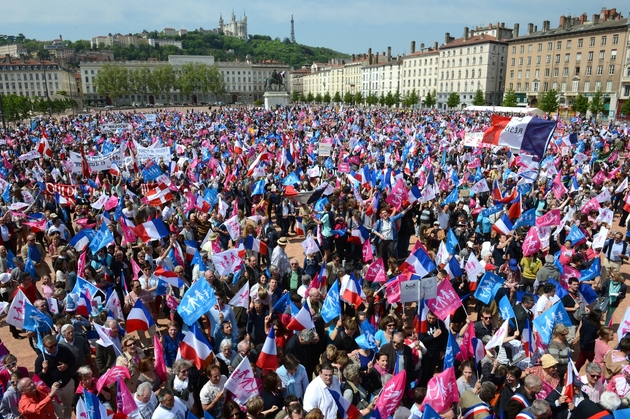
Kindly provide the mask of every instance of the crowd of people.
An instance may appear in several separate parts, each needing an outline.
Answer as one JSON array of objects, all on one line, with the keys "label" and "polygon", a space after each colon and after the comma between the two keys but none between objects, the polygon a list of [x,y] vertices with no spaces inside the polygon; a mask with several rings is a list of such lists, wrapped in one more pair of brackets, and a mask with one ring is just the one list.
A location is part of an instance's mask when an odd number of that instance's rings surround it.
[{"label": "crowd of people", "polygon": [[[0,298],[12,338],[28,340],[37,357],[33,365],[24,365],[7,338],[0,376],[3,394],[0,411],[3,418],[67,418],[103,408],[121,418],[186,418],[189,411],[197,417],[268,419],[372,417],[481,418],[504,414],[506,419],[602,418],[630,405],[630,318],[611,321],[627,292],[621,267],[630,257],[625,230],[630,208],[628,198],[628,125],[576,118],[558,122],[543,158],[533,163],[512,148],[468,143],[469,135],[492,127],[492,113],[483,112],[295,106],[267,111],[255,108],[224,108],[201,111],[161,110],[148,114],[123,111],[39,118],[9,127],[1,133]],[[204,312],[191,323],[182,311],[189,290],[199,281],[208,283],[213,298],[200,301]],[[225,386],[248,363],[257,384],[246,399]],[[186,360],[187,337],[207,340],[213,353]],[[149,330],[130,329],[127,317],[142,306]],[[418,297],[409,300],[401,289],[417,280]],[[437,293],[450,290],[459,302],[440,302]],[[220,264],[222,255],[233,255],[230,267]],[[260,366],[272,356],[276,367]],[[489,296],[483,290],[497,277]]]}]

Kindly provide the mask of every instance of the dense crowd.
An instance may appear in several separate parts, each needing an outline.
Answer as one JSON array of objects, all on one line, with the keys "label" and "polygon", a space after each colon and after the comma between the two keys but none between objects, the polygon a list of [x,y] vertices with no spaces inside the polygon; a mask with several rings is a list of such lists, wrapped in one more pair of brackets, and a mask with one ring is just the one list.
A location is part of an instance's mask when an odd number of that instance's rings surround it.
[{"label": "dense crowd", "polygon": [[27,339],[37,356],[34,365],[23,365],[8,339],[0,348],[1,414],[5,418],[79,417],[184,418],[188,416],[220,418],[465,418],[603,418],[630,403],[630,315],[614,326],[612,316],[627,294],[621,267],[630,257],[625,231],[628,214],[628,125],[575,118],[558,122],[538,158],[486,141],[471,143],[474,134],[492,129],[492,113],[298,106],[278,109],[226,108],[203,111],[109,112],[33,119],[1,131],[0,293],[7,326],[14,339]]}]

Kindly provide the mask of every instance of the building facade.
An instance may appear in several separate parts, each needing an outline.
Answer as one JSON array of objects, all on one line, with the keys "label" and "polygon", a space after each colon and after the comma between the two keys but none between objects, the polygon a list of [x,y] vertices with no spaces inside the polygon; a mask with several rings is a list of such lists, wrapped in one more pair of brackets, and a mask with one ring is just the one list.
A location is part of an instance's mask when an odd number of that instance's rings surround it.
[{"label": "building facade", "polygon": [[0,62],[0,95],[12,94],[29,97],[43,97],[60,98],[63,96],[57,94],[58,91],[65,91],[68,96],[75,98],[76,84],[74,72],[64,68],[57,61],[15,59],[5,56]]},{"label": "building facade", "polygon": [[149,45],[153,47],[160,46],[158,47],[167,46],[174,46],[180,49],[182,49],[182,41],[178,41],[171,39],[158,39],[150,38],[148,41]]},{"label": "building facade", "polygon": [[402,97],[408,96],[415,90],[420,102],[423,102],[428,93],[439,90],[437,87],[440,52],[436,41],[433,47],[426,48],[424,44],[420,44],[420,49],[415,52],[415,42],[412,41],[409,55],[405,55],[402,59],[401,72],[401,93]]},{"label": "building facade", "polygon": [[402,60],[389,61],[362,67],[362,96],[365,98],[372,94],[379,98],[387,96],[390,92],[393,96],[396,92],[400,92],[400,73]]},{"label": "building facade", "polygon": [[244,14],[241,20],[237,22],[234,12],[232,12],[231,19],[229,23],[225,24],[221,13],[217,30],[227,36],[235,37],[248,41],[247,22],[247,16]]},{"label": "building facade", "polygon": [[591,98],[598,89],[603,93],[606,110],[604,117],[615,117],[618,112],[621,97],[627,99],[630,92],[630,72],[627,61],[628,53],[628,19],[623,17],[614,9],[603,9],[589,20],[586,14],[573,18],[569,16],[561,16],[558,27],[551,28],[550,21],[544,21],[541,30],[531,22],[528,26],[527,32],[508,41],[508,65],[506,90],[511,89],[515,90],[520,106],[530,105],[535,106],[541,94],[552,89],[557,91],[560,107],[559,111],[562,116],[572,115],[571,105],[579,93]]},{"label": "building facade", "polygon": [[9,55],[13,58],[19,58],[23,55],[29,55],[28,51],[20,44],[14,44],[8,45],[0,46],[0,56],[4,56]]},{"label": "building facade", "polygon": [[101,45],[108,47],[116,45],[118,46],[125,47],[132,45],[144,44],[148,43],[148,40],[141,38],[139,38],[131,34],[127,35],[115,34],[116,35],[100,36],[96,36],[91,39],[91,47],[94,48],[98,47]]},{"label": "building facade", "polygon": [[484,94],[487,105],[499,105],[502,100],[505,83],[505,76],[507,56],[507,42],[490,35],[486,35],[485,30],[478,34],[464,27],[464,36],[456,39],[451,37],[447,32],[445,36],[445,43],[439,47],[440,54],[439,61],[439,84],[437,90],[437,106],[442,109],[446,109],[449,95],[454,92],[460,95],[460,107],[471,105],[476,91],[481,90]]}]

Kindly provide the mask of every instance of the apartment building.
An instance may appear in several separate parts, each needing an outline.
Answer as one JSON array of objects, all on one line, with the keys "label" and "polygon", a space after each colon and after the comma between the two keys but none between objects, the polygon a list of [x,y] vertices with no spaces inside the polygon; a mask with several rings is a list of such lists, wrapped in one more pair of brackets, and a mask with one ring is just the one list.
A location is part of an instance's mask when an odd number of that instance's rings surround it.
[{"label": "apartment building", "polygon": [[416,43],[412,40],[409,54],[402,57],[401,72],[401,96],[404,97],[415,91],[421,103],[429,92],[437,91],[439,62],[440,52],[436,41],[432,47],[425,47],[424,43],[420,43],[420,49],[416,51]]},{"label": "apartment building", "polygon": [[56,97],[58,91],[64,91],[73,98],[76,91],[76,83],[74,73],[70,70],[63,68],[57,61],[42,60],[14,59],[7,55],[4,58],[0,58],[0,95],[13,94],[30,97]]},{"label": "apartment building", "polygon": [[520,106],[535,106],[541,94],[552,89],[557,90],[560,106],[559,113],[565,117],[573,114],[570,110],[572,103],[580,93],[590,98],[599,89],[603,94],[608,117],[615,117],[618,112],[620,97],[628,98],[630,82],[630,71],[623,59],[627,57],[628,41],[628,20],[614,9],[603,9],[588,20],[586,13],[578,17],[560,16],[558,27],[552,28],[549,20],[543,21],[541,29],[532,23],[528,24],[527,33],[519,36],[516,24],[514,37],[508,41],[508,62],[506,80],[506,90],[513,89],[516,93]]}]

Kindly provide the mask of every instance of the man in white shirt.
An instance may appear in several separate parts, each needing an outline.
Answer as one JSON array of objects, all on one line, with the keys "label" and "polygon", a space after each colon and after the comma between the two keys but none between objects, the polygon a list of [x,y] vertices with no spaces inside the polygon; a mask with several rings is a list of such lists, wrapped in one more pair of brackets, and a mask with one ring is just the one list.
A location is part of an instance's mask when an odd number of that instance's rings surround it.
[{"label": "man in white shirt", "polygon": [[315,408],[319,408],[322,412],[325,418],[333,418],[337,417],[337,406],[328,388],[342,395],[338,379],[334,375],[333,367],[328,363],[324,363],[321,368],[320,375],[311,382],[306,389],[304,396],[304,411],[310,411]]},{"label": "man in white shirt", "polygon": [[152,419],[186,419],[187,409],[185,405],[175,396],[171,390],[164,388],[158,394],[158,401],[160,403],[152,415]]},{"label": "man in white shirt", "polygon": [[213,417],[217,418],[221,416],[226,397],[224,387],[228,377],[220,374],[220,369],[216,364],[209,367],[209,380],[200,391],[199,395],[199,399],[204,410],[209,412]]},{"label": "man in white shirt", "polygon": [[129,415],[129,419],[146,419],[150,418],[157,407],[158,401],[156,397],[152,391],[152,387],[151,383],[145,382],[139,385],[134,396],[134,400],[138,408]]}]

